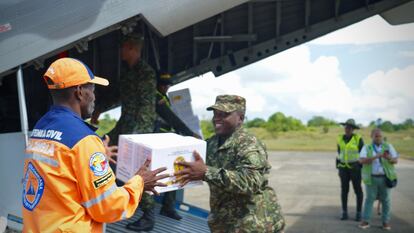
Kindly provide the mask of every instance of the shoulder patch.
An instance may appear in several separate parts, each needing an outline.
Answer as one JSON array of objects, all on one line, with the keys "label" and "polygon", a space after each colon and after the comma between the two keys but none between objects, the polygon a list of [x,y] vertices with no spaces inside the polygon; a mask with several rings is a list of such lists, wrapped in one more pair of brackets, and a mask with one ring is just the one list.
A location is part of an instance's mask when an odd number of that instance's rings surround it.
[{"label": "shoulder patch", "polygon": [[31,162],[29,162],[27,166],[27,167],[24,179],[23,190],[23,205],[27,210],[32,211],[37,205],[40,201],[42,197],[44,189],[44,181],[43,179]]},{"label": "shoulder patch", "polygon": [[109,183],[109,182],[113,176],[113,172],[108,172],[107,174],[100,178],[93,181],[93,185],[95,189],[97,189],[103,186],[108,183]]},{"label": "shoulder patch", "polygon": [[109,168],[109,164],[104,154],[100,152],[95,152],[90,158],[89,162],[89,166],[91,170],[94,174],[96,176],[100,176],[104,175],[108,172]]}]

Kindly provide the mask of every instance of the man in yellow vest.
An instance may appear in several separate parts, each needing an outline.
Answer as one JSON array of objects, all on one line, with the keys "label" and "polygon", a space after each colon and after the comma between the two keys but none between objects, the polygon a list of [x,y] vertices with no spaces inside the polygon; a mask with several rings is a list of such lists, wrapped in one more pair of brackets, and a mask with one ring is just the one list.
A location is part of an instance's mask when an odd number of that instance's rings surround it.
[{"label": "man in yellow vest", "polygon": [[377,128],[373,130],[371,134],[372,140],[372,144],[367,145],[362,149],[360,159],[361,164],[363,164],[362,173],[362,178],[366,187],[366,196],[363,215],[363,220],[359,226],[359,227],[364,229],[370,226],[369,222],[372,214],[373,203],[378,195],[382,205],[382,217],[383,229],[387,230],[391,230],[391,227],[389,223],[390,219],[390,213],[391,205],[390,196],[391,188],[396,185],[397,177],[394,166],[398,161],[398,154],[392,145],[382,141],[383,139],[381,130]]},{"label": "man in yellow vest", "polygon": [[363,193],[361,185],[361,165],[359,162],[359,154],[364,144],[361,136],[357,134],[354,134],[354,130],[359,128],[356,124],[354,119],[349,119],[344,123],[339,123],[344,126],[345,131],[345,135],[339,135],[337,141],[337,152],[338,150],[337,164],[341,185],[341,192],[342,214],[341,220],[347,220],[348,218],[347,204],[348,200],[349,183],[351,180],[357,199],[357,206],[356,221],[361,221],[361,214],[363,198]]}]

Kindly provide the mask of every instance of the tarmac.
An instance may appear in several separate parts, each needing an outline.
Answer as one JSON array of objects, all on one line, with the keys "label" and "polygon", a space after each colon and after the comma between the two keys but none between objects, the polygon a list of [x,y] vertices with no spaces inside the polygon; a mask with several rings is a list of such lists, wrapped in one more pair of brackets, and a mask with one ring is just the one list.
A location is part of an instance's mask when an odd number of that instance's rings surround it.
[{"label": "tarmac", "polygon": [[[372,216],[371,227],[365,230],[359,229],[358,224],[354,219],[356,201],[351,183],[348,203],[349,221],[340,221],[341,208],[340,203],[340,184],[335,163],[335,153],[325,152],[269,152],[269,159],[272,169],[269,179],[270,184],[276,191],[287,222],[286,233],[338,233],[361,232],[371,233],[376,232],[384,232],[407,233],[414,232],[414,160],[400,159],[396,167],[398,178],[398,186],[391,191],[392,204],[391,209],[392,216],[391,223],[392,228],[390,232],[381,229],[381,218],[377,215],[375,207]],[[203,186],[186,189],[184,195],[184,202],[204,208],[209,210],[209,192],[207,184]]]}]

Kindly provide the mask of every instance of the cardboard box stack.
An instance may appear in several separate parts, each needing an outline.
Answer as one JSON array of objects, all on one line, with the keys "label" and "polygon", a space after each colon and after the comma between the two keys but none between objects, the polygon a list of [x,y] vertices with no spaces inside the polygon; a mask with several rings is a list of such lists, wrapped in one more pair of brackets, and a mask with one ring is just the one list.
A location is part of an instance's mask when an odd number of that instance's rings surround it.
[{"label": "cardboard box stack", "polygon": [[[131,178],[139,169],[144,164],[147,159],[151,159],[150,169],[153,170],[162,167],[167,167],[167,170],[163,173],[171,174],[184,168],[175,164],[176,161],[194,161],[193,151],[198,151],[205,162],[206,150],[206,142],[192,137],[186,137],[172,133],[161,133],[159,134],[139,134],[121,135],[119,136],[117,168],[116,173],[117,178],[125,182]],[[169,185],[166,187],[156,187],[156,191],[160,193],[180,189],[179,184],[176,177],[169,177],[160,181]],[[184,188],[195,186],[204,184],[202,181],[188,183]]]}]

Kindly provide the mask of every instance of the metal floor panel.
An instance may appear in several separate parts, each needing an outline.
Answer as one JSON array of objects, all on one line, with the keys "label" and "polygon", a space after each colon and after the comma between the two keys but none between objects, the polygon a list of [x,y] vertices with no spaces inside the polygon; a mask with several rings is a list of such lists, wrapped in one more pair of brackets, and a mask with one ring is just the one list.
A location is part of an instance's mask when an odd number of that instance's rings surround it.
[{"label": "metal floor panel", "polygon": [[[154,229],[153,229],[152,233],[159,233],[163,232],[174,233],[201,233],[210,232],[208,227],[206,218],[199,217],[185,211],[177,210],[183,218],[179,221],[160,215],[159,214],[160,209],[160,205],[157,205],[155,209],[156,216]],[[128,223],[133,222],[139,219],[142,214],[142,210],[138,210],[134,216],[126,220],[106,225],[106,233],[133,233],[136,231],[131,231],[125,228]]]}]

